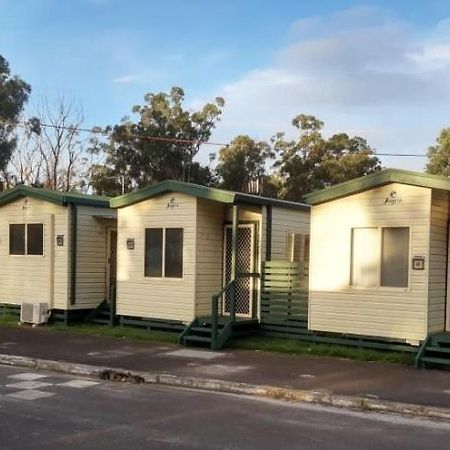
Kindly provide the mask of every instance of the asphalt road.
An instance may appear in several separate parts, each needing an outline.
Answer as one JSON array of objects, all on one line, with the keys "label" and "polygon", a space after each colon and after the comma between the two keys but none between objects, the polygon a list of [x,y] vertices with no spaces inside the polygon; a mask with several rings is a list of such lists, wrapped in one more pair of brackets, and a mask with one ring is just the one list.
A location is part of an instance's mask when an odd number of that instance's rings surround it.
[{"label": "asphalt road", "polygon": [[131,385],[75,379],[69,376],[22,370],[0,366],[0,449],[131,449],[170,449],[174,448],[193,449],[347,449],[408,449],[447,448],[450,441],[450,424],[386,415],[358,413],[342,410],[212,393],[164,388],[147,385]]}]

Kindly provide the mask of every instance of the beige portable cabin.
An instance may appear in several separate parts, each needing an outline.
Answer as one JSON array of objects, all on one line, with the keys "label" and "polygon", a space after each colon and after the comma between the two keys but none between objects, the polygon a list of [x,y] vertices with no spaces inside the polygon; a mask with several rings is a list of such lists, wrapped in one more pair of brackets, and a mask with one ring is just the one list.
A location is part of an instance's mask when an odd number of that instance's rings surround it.
[{"label": "beige portable cabin", "polygon": [[237,275],[246,275],[235,282],[235,302],[232,306],[226,298],[220,307],[222,316],[232,315],[241,320],[250,319],[257,320],[260,314],[260,298],[261,268],[265,260],[287,260],[298,247],[294,241],[296,237],[309,235],[309,206],[302,204],[210,188],[189,183],[173,181],[165,181],[151,187],[113,199],[110,206],[118,208],[117,314],[123,318],[144,318],[191,323],[194,319],[211,315],[212,296],[216,294]]},{"label": "beige portable cabin", "polygon": [[55,192],[21,185],[0,195],[0,303],[8,305],[20,305],[24,303],[46,303],[54,313],[59,313],[66,321],[76,316],[81,316],[91,310],[108,297],[111,283],[114,284],[115,272],[114,264],[115,250],[116,211],[109,208],[109,198],[72,193]]},{"label": "beige portable cabin", "polygon": [[315,331],[340,333],[394,339],[417,345],[428,337],[449,331],[448,270],[448,238],[450,180],[444,177],[392,169],[388,169],[308,195],[307,200],[311,205],[311,230],[309,328]]}]

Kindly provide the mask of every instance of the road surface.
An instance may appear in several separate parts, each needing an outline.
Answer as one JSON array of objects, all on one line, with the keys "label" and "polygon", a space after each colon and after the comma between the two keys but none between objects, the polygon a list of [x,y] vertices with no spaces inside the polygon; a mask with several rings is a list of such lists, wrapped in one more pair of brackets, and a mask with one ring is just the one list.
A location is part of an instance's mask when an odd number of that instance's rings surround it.
[{"label": "road surface", "polygon": [[357,449],[421,449],[448,448],[450,440],[450,424],[388,415],[359,413],[350,411],[223,394],[208,393],[147,385],[133,385],[82,379],[50,373],[35,372],[0,366],[0,448],[9,450],[44,449],[125,449],[129,450],[148,449],[338,449],[352,450]]}]

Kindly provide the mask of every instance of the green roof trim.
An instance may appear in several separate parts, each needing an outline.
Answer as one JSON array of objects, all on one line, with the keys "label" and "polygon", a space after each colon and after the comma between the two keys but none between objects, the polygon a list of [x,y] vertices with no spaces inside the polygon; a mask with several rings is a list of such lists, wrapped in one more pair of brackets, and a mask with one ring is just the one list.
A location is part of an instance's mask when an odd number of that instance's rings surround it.
[{"label": "green roof trim", "polygon": [[39,199],[60,205],[76,204],[90,206],[105,207],[105,208],[109,207],[110,199],[107,197],[71,192],[67,192],[51,191],[46,189],[33,187],[24,185],[18,185],[10,190],[4,192],[0,194],[0,205],[6,204],[24,197],[30,197]]},{"label": "green roof trim", "polygon": [[450,190],[450,179],[444,176],[427,174],[427,173],[409,171],[398,169],[387,169],[352,180],[321,190],[312,193],[305,196],[305,201],[311,205],[315,205],[358,193],[380,186],[392,183],[398,183],[435,189]]},{"label": "green roof trim", "polygon": [[166,180],[154,185],[111,199],[109,204],[114,208],[123,208],[140,202],[170,192],[181,193],[199,198],[227,204],[239,204],[270,205],[284,208],[302,210],[309,210],[309,205],[301,203],[280,200],[241,193],[203,186],[191,183],[172,180]]}]

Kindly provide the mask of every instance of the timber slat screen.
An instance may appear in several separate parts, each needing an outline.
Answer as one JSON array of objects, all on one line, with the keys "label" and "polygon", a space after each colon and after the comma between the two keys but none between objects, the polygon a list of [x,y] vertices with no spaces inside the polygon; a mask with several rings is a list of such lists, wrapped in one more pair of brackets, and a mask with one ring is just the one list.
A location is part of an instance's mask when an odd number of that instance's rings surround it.
[{"label": "timber slat screen", "polygon": [[309,268],[307,262],[266,261],[263,267],[263,279],[261,297],[261,329],[265,334],[282,335],[310,334],[307,328],[308,306],[308,276]]}]

